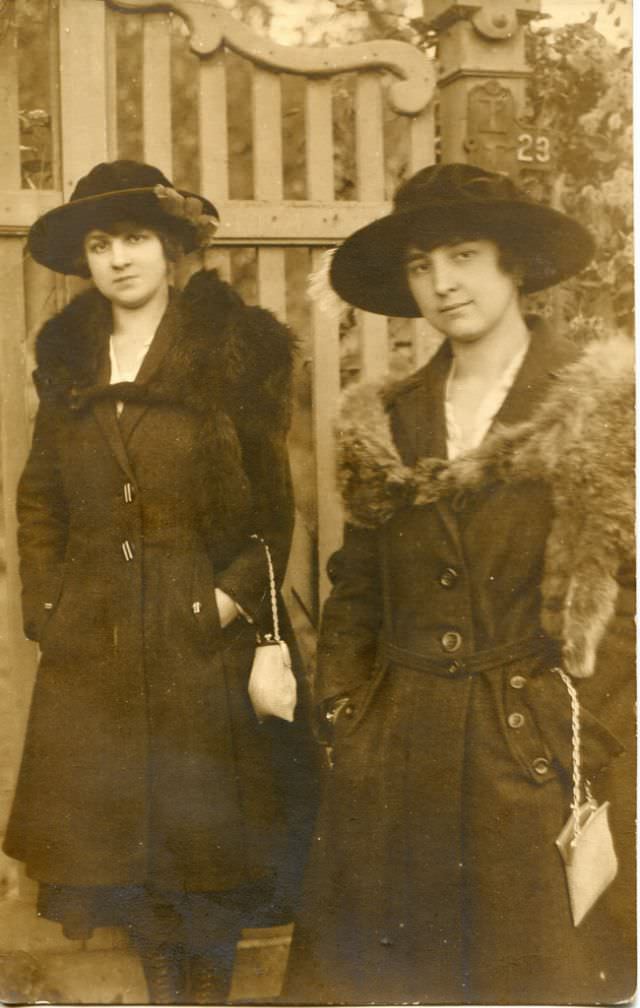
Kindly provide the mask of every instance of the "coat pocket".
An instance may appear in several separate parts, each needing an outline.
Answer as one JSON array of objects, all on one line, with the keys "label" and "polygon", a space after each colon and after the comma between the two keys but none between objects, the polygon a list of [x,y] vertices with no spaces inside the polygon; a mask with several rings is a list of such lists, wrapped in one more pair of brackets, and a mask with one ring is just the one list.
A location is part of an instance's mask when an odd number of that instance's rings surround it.
[{"label": "coat pocket", "polygon": [[350,693],[345,704],[342,705],[335,722],[334,729],[334,736],[337,741],[342,737],[351,735],[355,731],[365,718],[370,707],[387,672],[388,661],[376,663],[373,676]]},{"label": "coat pocket", "polygon": [[215,582],[213,569],[208,556],[203,553],[197,553],[194,558],[190,598],[191,617],[206,651],[215,650],[220,646],[222,631],[215,593]]},{"label": "coat pocket", "polygon": [[[541,735],[557,763],[570,775],[572,767],[572,736],[571,703],[565,686],[557,673],[550,670],[529,680],[526,692],[526,700],[532,710]],[[586,777],[593,776],[610,764],[614,759],[625,751],[624,745],[593,712],[580,704],[581,735],[581,757],[583,772]],[[575,685],[580,698],[580,683],[576,681]]]},{"label": "coat pocket", "polygon": [[46,635],[60,602],[64,580],[64,569],[61,565],[40,581],[34,591],[23,593],[24,631],[26,637],[38,643],[42,647]]}]

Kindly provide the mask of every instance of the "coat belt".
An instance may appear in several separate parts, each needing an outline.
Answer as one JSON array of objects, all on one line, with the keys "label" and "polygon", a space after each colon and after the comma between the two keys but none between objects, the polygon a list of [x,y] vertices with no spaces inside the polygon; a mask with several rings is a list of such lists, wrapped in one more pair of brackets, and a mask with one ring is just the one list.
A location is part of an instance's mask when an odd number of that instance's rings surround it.
[{"label": "coat belt", "polygon": [[456,658],[448,657],[437,660],[430,656],[401,647],[387,640],[383,640],[380,645],[380,657],[384,660],[418,671],[450,678],[463,678],[480,674],[527,659],[538,659],[541,667],[548,667],[559,664],[560,658],[560,647],[557,641],[544,635],[529,638],[520,638],[495,647]]}]

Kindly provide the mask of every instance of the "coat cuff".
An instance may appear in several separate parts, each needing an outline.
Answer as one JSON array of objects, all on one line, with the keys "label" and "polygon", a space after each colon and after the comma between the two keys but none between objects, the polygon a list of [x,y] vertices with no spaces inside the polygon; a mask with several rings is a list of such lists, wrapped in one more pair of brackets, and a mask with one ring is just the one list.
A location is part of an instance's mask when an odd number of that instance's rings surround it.
[{"label": "coat cuff", "polygon": [[251,546],[236,557],[229,566],[216,577],[215,585],[232,598],[244,617],[249,623],[260,624],[265,611],[264,607],[269,598],[268,585],[268,574],[262,545],[257,544]]}]

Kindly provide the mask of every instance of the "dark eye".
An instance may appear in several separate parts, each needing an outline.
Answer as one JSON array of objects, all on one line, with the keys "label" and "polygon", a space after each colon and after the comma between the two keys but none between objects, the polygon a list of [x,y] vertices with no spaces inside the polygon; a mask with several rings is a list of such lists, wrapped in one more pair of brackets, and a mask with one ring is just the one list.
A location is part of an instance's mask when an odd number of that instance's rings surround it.
[{"label": "dark eye", "polygon": [[409,263],[407,268],[409,275],[421,275],[430,272],[431,268],[431,264],[425,260],[419,260],[414,262]]},{"label": "dark eye", "polygon": [[143,242],[147,237],[147,232],[132,232],[127,236],[127,240],[131,243],[136,244]]},{"label": "dark eye", "polygon": [[88,247],[88,251],[94,253],[99,253],[103,251],[107,248],[107,241],[96,239],[89,242]]}]

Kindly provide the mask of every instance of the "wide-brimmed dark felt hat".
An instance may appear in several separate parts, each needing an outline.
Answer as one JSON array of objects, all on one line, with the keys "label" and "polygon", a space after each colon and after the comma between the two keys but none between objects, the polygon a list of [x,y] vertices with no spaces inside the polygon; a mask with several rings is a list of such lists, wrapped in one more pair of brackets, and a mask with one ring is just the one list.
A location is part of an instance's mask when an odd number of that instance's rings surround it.
[{"label": "wide-brimmed dark felt hat", "polygon": [[82,256],[84,237],[93,227],[104,228],[128,218],[153,226],[163,226],[176,236],[186,252],[208,243],[219,221],[217,210],[210,201],[187,190],[177,190],[161,171],[153,166],[132,160],[118,160],[99,164],[78,182],[68,202],[42,215],[29,230],[28,249],[36,261],[59,273],[83,275]]},{"label": "wide-brimmed dark felt hat", "polygon": [[424,168],[398,188],[391,213],[354,232],[336,251],[331,265],[330,280],[335,291],[348,303],[373,313],[402,317],[418,317],[421,313],[408,287],[405,266],[406,247],[414,243],[423,248],[431,248],[455,239],[472,237],[490,239],[514,251],[523,271],[522,292],[530,293],[549,287],[578,273],[588,264],[594,253],[594,242],[589,232],[571,217],[530,199],[507,177],[472,165],[451,163]]}]

